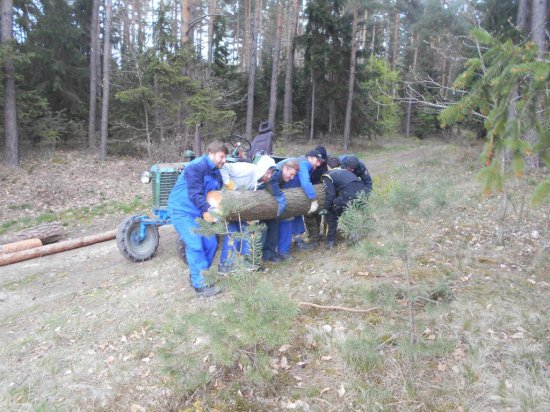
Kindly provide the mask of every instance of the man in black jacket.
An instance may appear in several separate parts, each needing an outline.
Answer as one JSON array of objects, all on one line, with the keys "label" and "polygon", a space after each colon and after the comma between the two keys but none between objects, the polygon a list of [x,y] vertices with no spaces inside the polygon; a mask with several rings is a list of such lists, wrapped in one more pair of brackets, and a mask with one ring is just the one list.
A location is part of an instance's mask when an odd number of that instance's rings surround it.
[{"label": "man in black jacket", "polygon": [[326,217],[327,217],[328,228],[327,241],[326,246],[328,250],[334,248],[334,242],[339,218],[350,201],[358,197],[361,192],[368,192],[368,189],[360,178],[351,171],[347,169],[340,168],[340,159],[332,157],[327,160],[328,173],[324,174],[322,178],[325,188],[326,198],[324,207],[327,211]]}]

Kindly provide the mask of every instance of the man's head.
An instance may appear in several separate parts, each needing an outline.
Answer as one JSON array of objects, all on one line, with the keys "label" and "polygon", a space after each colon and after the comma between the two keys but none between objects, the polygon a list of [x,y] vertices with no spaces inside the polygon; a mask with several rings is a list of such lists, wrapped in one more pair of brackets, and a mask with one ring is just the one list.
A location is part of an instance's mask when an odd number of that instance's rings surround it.
[{"label": "man's head", "polygon": [[306,154],[307,159],[313,167],[315,169],[321,165],[325,160],[323,157],[322,153],[318,150],[317,149],[313,149]]},{"label": "man's head", "polygon": [[277,170],[274,159],[266,155],[261,156],[256,165],[254,177],[257,183],[266,183],[270,180],[273,173]]},{"label": "man's head", "polygon": [[345,157],[342,163],[342,166],[351,171],[356,171],[359,167],[359,160],[355,155],[351,155],[346,157]]},{"label": "man's head", "polygon": [[327,164],[328,170],[331,170],[340,167],[340,160],[336,157],[331,157],[327,159]]},{"label": "man's head", "polygon": [[215,142],[210,143],[207,149],[209,159],[213,162],[216,168],[221,169],[225,163],[227,155],[229,151],[226,145],[222,142],[218,141],[213,141]]},{"label": "man's head", "polygon": [[327,152],[325,147],[321,145],[317,145],[315,148],[315,150],[319,151],[322,157],[325,162],[327,161]]},{"label": "man's head", "polygon": [[299,163],[295,160],[292,159],[287,161],[283,164],[282,171],[282,175],[283,181],[288,182],[294,178],[299,171],[300,169]]}]

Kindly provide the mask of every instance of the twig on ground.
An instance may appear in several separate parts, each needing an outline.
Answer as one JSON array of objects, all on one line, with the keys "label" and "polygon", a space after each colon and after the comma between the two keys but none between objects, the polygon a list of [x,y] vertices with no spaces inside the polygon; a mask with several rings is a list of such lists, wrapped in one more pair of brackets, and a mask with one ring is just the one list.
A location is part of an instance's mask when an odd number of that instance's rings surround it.
[{"label": "twig on ground", "polygon": [[365,309],[349,308],[340,306],[326,305],[320,305],[308,302],[299,302],[298,305],[301,306],[310,307],[327,310],[338,310],[351,312],[364,313],[368,313],[373,311],[380,310],[380,308],[378,307],[371,308]]}]

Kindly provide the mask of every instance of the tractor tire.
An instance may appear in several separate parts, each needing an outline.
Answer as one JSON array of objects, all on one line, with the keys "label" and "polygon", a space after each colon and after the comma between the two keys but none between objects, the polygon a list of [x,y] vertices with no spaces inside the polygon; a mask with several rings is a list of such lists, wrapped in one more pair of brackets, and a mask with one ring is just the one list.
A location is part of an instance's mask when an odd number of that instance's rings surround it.
[{"label": "tractor tire", "polygon": [[177,242],[177,255],[181,261],[187,265],[188,263],[186,257],[186,246],[184,241],[180,239],[178,239]]},{"label": "tractor tire", "polygon": [[119,226],[116,238],[118,247],[123,256],[133,262],[142,262],[151,259],[156,253],[159,243],[159,233],[158,228],[154,225],[147,225],[144,239],[139,241],[139,233],[140,227],[143,216],[136,216],[127,217]]}]

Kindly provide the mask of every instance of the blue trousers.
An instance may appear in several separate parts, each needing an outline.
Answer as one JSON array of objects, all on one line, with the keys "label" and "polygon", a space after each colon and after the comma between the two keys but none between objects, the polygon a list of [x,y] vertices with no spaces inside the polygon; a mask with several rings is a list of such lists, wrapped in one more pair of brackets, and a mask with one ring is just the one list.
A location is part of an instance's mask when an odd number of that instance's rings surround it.
[{"label": "blue trousers", "polygon": [[278,251],[280,255],[286,255],[290,253],[290,249],[292,240],[292,236],[304,233],[305,228],[302,216],[296,216],[298,217],[282,220],[279,222],[278,241]]},{"label": "blue trousers", "polygon": [[172,223],[179,235],[186,245],[186,256],[190,272],[190,277],[191,285],[195,288],[200,288],[206,286],[206,282],[201,272],[208,269],[211,265],[217,249],[218,245],[217,239],[215,235],[211,236],[202,236],[193,232],[193,229],[200,227],[195,220],[198,217],[184,213],[173,213],[171,217]]},{"label": "blue trousers", "polygon": [[[250,254],[249,245],[247,239],[239,236],[233,236],[230,234],[225,235],[223,240],[220,258],[220,263],[224,265],[232,265],[234,262],[234,256],[237,254],[245,255]],[[243,221],[240,225],[239,222],[231,222],[227,224],[229,232],[234,233],[238,233],[245,230],[247,223]]]}]

